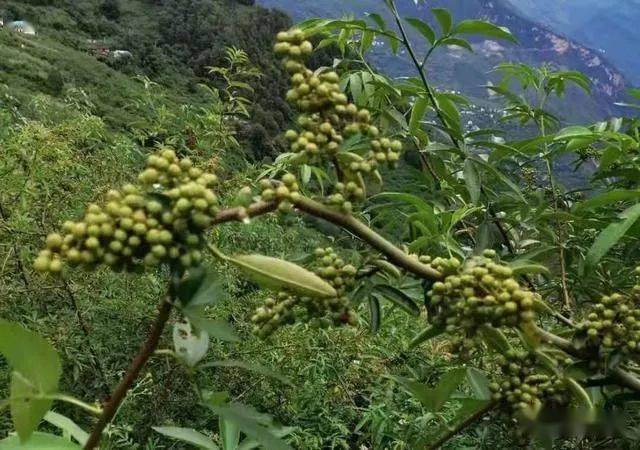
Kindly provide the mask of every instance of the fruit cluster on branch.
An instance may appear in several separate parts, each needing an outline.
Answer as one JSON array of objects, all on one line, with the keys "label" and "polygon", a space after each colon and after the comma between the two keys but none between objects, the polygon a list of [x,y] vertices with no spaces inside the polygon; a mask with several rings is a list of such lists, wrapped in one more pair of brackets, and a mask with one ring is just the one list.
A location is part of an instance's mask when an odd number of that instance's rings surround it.
[{"label": "fruit cluster on branch", "polygon": [[505,402],[513,412],[523,413],[530,417],[535,417],[543,406],[553,404],[559,406],[566,406],[569,401],[569,396],[563,380],[556,375],[543,373],[539,370],[535,354],[510,350],[506,354],[497,356],[496,361],[500,368],[500,376],[489,386],[492,393],[492,398],[497,401]]},{"label": "fruit cluster on branch", "polygon": [[[340,87],[338,74],[333,70],[313,71],[305,66],[305,59],[313,50],[313,46],[301,30],[278,33],[278,42],[275,46],[275,52],[283,56],[285,68],[291,75],[292,88],[287,92],[287,100],[301,112],[297,121],[300,130],[288,130],[285,135],[290,142],[291,152],[295,154],[295,162],[323,165],[330,164],[334,165],[339,181],[334,187],[334,192],[326,199],[326,203],[336,207],[347,214],[352,212],[354,202],[362,202],[366,195],[365,176],[372,176],[380,182],[381,178],[378,168],[383,164],[394,165],[401,158],[402,142],[385,137],[381,137],[378,128],[372,124],[371,114],[368,110],[351,103]],[[368,140],[368,150],[363,154],[340,150],[346,139],[350,138]]]},{"label": "fruit cluster on branch", "polygon": [[[640,285],[635,285],[630,294],[615,293],[601,298],[591,309],[586,316],[585,320],[578,324],[578,329],[575,339],[585,341],[586,348],[608,350],[618,350],[627,355],[640,356]],[[640,267],[635,271],[640,274]]]},{"label": "fruit cluster on branch", "polygon": [[480,327],[488,325],[494,327],[518,327],[525,328],[531,325],[535,317],[534,306],[535,294],[522,288],[513,275],[512,269],[495,261],[495,251],[489,250],[482,256],[475,256],[462,263],[454,258],[448,259],[436,258],[430,264],[446,276],[443,281],[435,282],[428,293],[430,320],[434,326],[444,327],[447,332],[455,336],[463,335],[463,347],[471,347]]},{"label": "fruit cluster on branch", "polygon": [[329,248],[318,248],[314,251],[315,263],[315,273],[336,289],[337,296],[327,298],[315,298],[295,296],[285,292],[280,292],[274,297],[265,298],[264,304],[257,309],[251,319],[254,326],[253,332],[260,337],[265,338],[277,330],[280,326],[293,323],[297,321],[310,323],[312,325],[324,328],[332,325],[337,326],[348,324],[352,325],[356,324],[356,318],[351,309],[351,302],[346,296],[346,289],[353,285],[357,271],[355,267],[341,259],[333,249]]},{"label": "fruit cluster on branch", "polygon": [[199,264],[202,259],[203,231],[209,227],[219,211],[218,197],[211,189],[217,182],[217,177],[194,166],[190,158],[179,159],[173,150],[164,149],[148,157],[145,170],[139,175],[137,184],[127,184],[120,189],[107,192],[105,205],[92,204],[88,206],[84,218],[77,222],[68,221],[63,224],[61,233],[52,233],[46,239],[46,249],[42,250],[34,263],[35,269],[42,272],[58,273],[62,271],[64,261],[73,266],[81,265],[90,267],[103,263],[116,269],[133,271],[167,262],[185,268]]}]

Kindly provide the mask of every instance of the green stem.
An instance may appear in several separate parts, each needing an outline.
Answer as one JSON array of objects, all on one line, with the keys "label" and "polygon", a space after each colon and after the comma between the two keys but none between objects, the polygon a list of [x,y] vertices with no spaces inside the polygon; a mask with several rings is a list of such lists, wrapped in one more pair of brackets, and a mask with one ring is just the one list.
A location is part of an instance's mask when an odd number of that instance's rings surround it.
[{"label": "green stem", "polygon": [[421,263],[418,259],[411,256],[394,245],[363,223],[351,215],[342,214],[333,210],[318,202],[307,198],[302,197],[291,202],[297,209],[306,213],[325,220],[339,226],[355,235],[385,255],[389,261],[419,277],[435,280],[442,279],[442,274],[428,265]]},{"label": "green stem", "polygon": [[[442,274],[428,265],[422,263],[417,259],[404,252],[352,215],[342,214],[316,201],[303,197],[290,200],[297,209],[308,214],[325,220],[343,228],[363,240],[386,256],[389,261],[419,277],[435,280],[442,280]],[[245,209],[252,217],[275,210],[277,206],[276,202],[269,203],[258,202]],[[236,208],[224,210],[217,215],[215,223],[219,223],[242,220]],[[227,260],[228,256],[224,255],[214,244],[208,244],[209,248],[215,256],[223,260]]]},{"label": "green stem", "polygon": [[[447,129],[449,128],[446,120],[442,112],[438,106],[435,94],[427,79],[423,64],[418,61],[416,54],[406,32],[406,30],[399,15],[394,1],[390,0],[389,3],[390,8],[400,32],[402,36],[402,42],[410,56],[414,65],[416,68],[426,92],[428,98],[432,105],[441,124]],[[450,133],[447,133],[455,146],[461,151],[463,147],[460,141]]]},{"label": "green stem", "polygon": [[[593,356],[581,349],[576,348],[570,340],[563,338],[543,329],[536,327],[536,331],[544,342],[551,344],[563,351],[569,355],[581,359],[587,359]],[[630,372],[619,367],[617,367],[611,370],[611,375],[617,382],[621,386],[627,387],[632,390],[640,392],[640,380]]]},{"label": "green stem", "polygon": [[497,406],[497,402],[491,400],[487,405],[477,411],[455,426],[447,430],[448,431],[432,442],[426,444],[425,449],[428,450],[434,450],[440,448],[457,434],[483,417]]}]

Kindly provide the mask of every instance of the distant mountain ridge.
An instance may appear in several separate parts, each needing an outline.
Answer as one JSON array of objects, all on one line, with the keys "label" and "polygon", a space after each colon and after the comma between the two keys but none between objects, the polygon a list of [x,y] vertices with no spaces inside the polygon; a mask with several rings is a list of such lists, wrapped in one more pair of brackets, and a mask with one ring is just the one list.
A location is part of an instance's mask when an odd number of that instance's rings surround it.
[{"label": "distant mountain ridge", "polygon": [[637,50],[637,44],[640,40],[640,29],[637,25],[640,21],[640,0],[507,0],[516,10],[533,20],[558,30],[563,30],[564,34],[586,45],[605,52],[609,60],[613,62],[634,84],[640,84],[640,61]]},{"label": "distant mountain ridge", "polygon": [[[453,13],[455,20],[470,18],[481,18],[509,28],[520,42],[517,46],[491,40],[474,40],[475,55],[466,55],[459,50],[450,49],[439,55],[433,60],[431,77],[442,87],[460,90],[469,95],[486,97],[486,93],[481,86],[488,81],[495,81],[489,73],[492,67],[503,61],[517,61],[535,65],[550,62],[565,69],[581,71],[590,77],[594,82],[592,98],[573,91],[569,93],[573,111],[561,111],[571,121],[600,119],[616,113],[615,102],[623,98],[628,83],[624,75],[609,62],[604,54],[579,43],[566,36],[528,18],[508,0],[431,0],[428,5],[416,7],[412,1],[397,1],[402,16],[416,16],[430,20],[428,9],[434,7],[446,7]],[[313,0],[257,0],[262,6],[279,8],[290,14],[297,20],[313,17],[338,17],[345,15],[363,16],[365,12],[377,12],[389,17],[382,2],[378,0],[324,0],[320,2]],[[394,75],[407,74],[409,69],[406,59],[390,57],[388,52],[381,52],[373,58],[378,67]]]}]

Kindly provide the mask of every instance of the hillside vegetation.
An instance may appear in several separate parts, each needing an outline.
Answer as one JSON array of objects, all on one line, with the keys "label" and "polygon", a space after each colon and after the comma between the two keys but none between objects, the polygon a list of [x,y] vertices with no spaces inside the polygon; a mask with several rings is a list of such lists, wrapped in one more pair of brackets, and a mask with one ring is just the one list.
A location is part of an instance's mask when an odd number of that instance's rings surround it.
[{"label": "hillside vegetation", "polygon": [[[638,278],[640,122],[634,116],[568,126],[555,108],[569,111],[595,90],[589,77],[550,65],[499,64],[492,87],[495,115],[476,120],[481,108],[457,93],[435,87],[429,74],[450,51],[468,52],[484,37],[512,46],[517,36],[485,20],[457,20],[445,9],[398,10],[394,1],[385,0],[385,16],[311,20],[292,26],[287,16],[243,1],[33,0],[2,3],[5,19],[29,19],[39,32],[31,37],[0,28],[0,438],[0,449],[294,449],[637,448],[639,415],[640,293]],[[373,51],[407,55],[411,75],[397,78],[378,71],[366,58]],[[131,59],[91,54],[91,39],[110,49],[131,51]]]}]

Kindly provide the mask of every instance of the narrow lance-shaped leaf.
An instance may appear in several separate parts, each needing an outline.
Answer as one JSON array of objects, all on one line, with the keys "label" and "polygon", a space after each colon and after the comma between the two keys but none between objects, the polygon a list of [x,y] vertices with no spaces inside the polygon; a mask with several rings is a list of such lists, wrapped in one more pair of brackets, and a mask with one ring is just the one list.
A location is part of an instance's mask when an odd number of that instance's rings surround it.
[{"label": "narrow lance-shaped leaf", "polygon": [[370,314],[370,327],[371,331],[375,333],[379,330],[381,321],[381,312],[380,301],[376,295],[371,294],[368,299],[368,302]]},{"label": "narrow lance-shaped leaf", "polygon": [[412,109],[409,124],[409,131],[413,133],[420,128],[420,125],[426,110],[428,106],[428,100],[424,97],[418,97],[415,102]]},{"label": "narrow lance-shaped leaf", "polygon": [[420,309],[411,298],[401,290],[389,285],[378,284],[374,288],[382,297],[392,302],[411,315],[418,316],[420,313]]},{"label": "narrow lance-shaped leaf", "polygon": [[488,22],[480,20],[463,20],[456,25],[452,30],[452,34],[472,34],[481,36],[497,38],[507,40],[513,42],[517,41],[508,28],[498,26]]},{"label": "narrow lance-shaped leaf", "polygon": [[445,331],[444,327],[436,326],[428,326],[419,333],[419,334],[415,336],[409,345],[409,349],[415,348],[417,346],[441,334]]},{"label": "narrow lance-shaped leaf", "polygon": [[453,20],[451,14],[447,9],[441,8],[432,8],[431,11],[434,16],[438,22],[441,28],[443,34],[448,34],[451,30]]},{"label": "narrow lance-shaped leaf", "polygon": [[166,427],[152,427],[155,431],[168,437],[191,444],[201,449],[218,450],[219,448],[213,441],[203,434],[193,429],[168,426]]},{"label": "narrow lance-shaped leaf", "polygon": [[406,22],[410,24],[414,28],[432,45],[434,44],[436,37],[434,30],[425,22],[417,18],[405,18]]},{"label": "narrow lance-shaped leaf", "polygon": [[240,268],[259,284],[267,287],[279,289],[285,289],[298,294],[313,297],[333,297],[337,296],[336,290],[329,284],[315,274],[295,264],[276,258],[260,255],[239,255],[227,259]]},{"label": "narrow lance-shaped leaf", "polygon": [[582,269],[583,274],[589,268],[593,267],[608,253],[610,249],[620,241],[637,221],[640,217],[640,204],[637,204],[628,209],[622,214],[623,220],[612,224],[605,228],[598,236],[587,253]]},{"label": "narrow lance-shaped leaf", "polygon": [[275,379],[282,382],[282,383],[291,385],[291,381],[289,380],[281,374],[269,368],[259,364],[236,360],[222,360],[220,361],[214,361],[203,364],[198,367],[201,369],[214,367],[231,368],[237,368],[246,370]]},{"label": "narrow lance-shaped leaf", "polygon": [[44,418],[44,420],[60,429],[67,435],[72,436],[80,445],[85,445],[89,435],[73,421],[67,417],[53,411],[48,411]]},{"label": "narrow lance-shaped leaf", "polygon": [[464,169],[463,171],[465,184],[470,195],[471,202],[477,204],[479,200],[481,192],[481,183],[479,174],[472,160],[470,159],[466,159],[464,165]]},{"label": "narrow lance-shaped leaf", "polygon": [[508,341],[504,335],[500,330],[490,326],[482,326],[479,331],[482,338],[488,346],[497,352],[503,354],[511,350],[511,346]]},{"label": "narrow lance-shaped leaf", "polygon": [[19,436],[11,436],[0,441],[0,450],[81,450],[80,446],[62,437],[50,434],[38,432],[34,432],[26,442],[20,442]]}]

